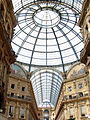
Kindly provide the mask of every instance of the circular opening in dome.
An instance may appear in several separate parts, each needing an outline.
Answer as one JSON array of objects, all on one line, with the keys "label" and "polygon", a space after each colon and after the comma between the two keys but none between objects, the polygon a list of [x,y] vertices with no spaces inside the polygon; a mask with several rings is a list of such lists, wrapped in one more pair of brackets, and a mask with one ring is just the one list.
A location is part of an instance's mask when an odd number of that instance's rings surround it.
[{"label": "circular opening in dome", "polygon": [[53,27],[59,23],[60,22],[60,18],[59,14],[55,11],[53,11],[49,9],[45,9],[43,10],[42,8],[42,11],[39,10],[35,13],[34,18],[35,24],[39,25],[41,27],[45,28],[49,28]]}]

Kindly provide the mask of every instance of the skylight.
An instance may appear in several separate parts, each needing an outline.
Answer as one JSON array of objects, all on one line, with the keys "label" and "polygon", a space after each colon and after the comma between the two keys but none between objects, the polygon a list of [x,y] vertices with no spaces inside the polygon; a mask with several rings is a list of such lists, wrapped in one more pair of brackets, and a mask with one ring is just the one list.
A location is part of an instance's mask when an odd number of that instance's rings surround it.
[{"label": "skylight", "polygon": [[[12,46],[17,56],[17,61],[18,61],[28,66],[28,71],[31,72],[37,68],[41,68],[39,69],[39,73],[37,72],[34,73],[31,79],[38,106],[41,107],[54,107],[57,101],[62,81],[63,80],[61,76],[58,72],[56,72],[55,68],[57,68],[61,71],[65,73],[69,66],[80,59],[80,51],[82,50],[83,46],[83,42],[82,35],[81,37],[79,26],[78,28],[77,24],[80,14],[83,0],[12,0],[17,21],[17,24],[12,42]],[[54,68],[53,70],[49,69],[50,68]],[[45,70],[41,70],[42,67]]]}]

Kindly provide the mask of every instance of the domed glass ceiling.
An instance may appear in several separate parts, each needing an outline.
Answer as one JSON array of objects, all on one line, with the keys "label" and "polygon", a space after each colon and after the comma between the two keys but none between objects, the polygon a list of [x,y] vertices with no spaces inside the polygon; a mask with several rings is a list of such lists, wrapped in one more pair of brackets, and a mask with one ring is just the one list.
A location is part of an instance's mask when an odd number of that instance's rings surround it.
[{"label": "domed glass ceiling", "polygon": [[[32,69],[32,68],[36,68],[43,67],[43,69],[39,69],[38,72],[33,73],[33,75],[31,78],[32,83],[38,106],[41,107],[52,107],[56,104],[60,89],[62,81],[62,77],[60,75],[57,71],[55,71],[55,67],[58,67],[60,71],[64,72],[66,71],[68,66],[72,64],[74,62],[79,60],[80,52],[82,50],[83,46],[83,40],[80,33],[79,27],[77,26],[77,22],[80,15],[83,0],[31,0],[12,0],[17,21],[17,24],[12,42],[12,46],[17,56],[17,61],[24,63],[25,63],[29,66],[29,70],[31,73]],[[54,68],[53,70],[49,69],[50,67]]]},{"label": "domed glass ceiling", "polygon": [[79,58],[80,52],[83,47],[83,42],[77,23],[82,5],[83,0],[63,0],[49,1],[43,0],[39,1],[27,0],[13,0],[14,8],[17,20],[17,25],[15,29],[15,33],[12,42],[13,49],[14,49],[17,56],[17,61],[19,61],[23,63],[27,63],[29,66],[29,71],[31,71],[31,67],[33,66],[40,67],[51,67],[51,66],[55,67],[60,66],[61,68],[60,70],[65,72],[66,70],[67,65],[78,60],[79,60]]}]

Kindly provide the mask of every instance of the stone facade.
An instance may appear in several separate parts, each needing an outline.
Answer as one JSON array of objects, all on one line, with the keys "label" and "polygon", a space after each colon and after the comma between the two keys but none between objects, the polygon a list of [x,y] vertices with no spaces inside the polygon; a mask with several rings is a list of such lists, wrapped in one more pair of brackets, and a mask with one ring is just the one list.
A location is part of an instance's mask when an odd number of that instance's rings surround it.
[{"label": "stone facade", "polygon": [[5,115],[1,114],[0,115],[0,120],[7,120],[7,117]]},{"label": "stone facade", "polygon": [[7,100],[6,105],[7,107],[6,112],[6,116],[7,116],[9,120],[22,120],[20,119],[27,120],[38,120],[38,110],[34,95],[31,83],[29,79],[27,79],[27,73],[20,65],[15,63],[12,67],[11,69],[11,73],[9,77],[8,83]]},{"label": "stone facade", "polygon": [[10,63],[11,65],[14,61],[15,63],[15,54],[13,50],[12,49],[11,45],[11,41],[13,34],[13,30],[14,32],[13,28],[14,28],[16,24],[16,20],[14,15],[13,8],[11,0],[0,0],[0,112],[5,113],[5,108],[6,110],[5,106],[7,93],[7,85],[8,77],[10,70]]},{"label": "stone facade", "polygon": [[63,82],[59,98],[57,104],[55,111],[56,116],[55,119],[56,120],[86,120],[90,118],[88,118],[90,115],[90,88],[89,73],[90,75],[89,70],[87,70],[85,65],[81,63],[78,63],[72,67],[68,72],[67,75],[67,79]]},{"label": "stone facade", "polygon": [[90,57],[90,1],[88,0],[84,0],[82,10],[81,15],[79,19],[78,25],[80,26],[82,35],[84,40],[84,47],[82,51],[81,52],[80,59],[81,57],[81,62],[85,63],[86,65],[88,58],[89,55]]}]

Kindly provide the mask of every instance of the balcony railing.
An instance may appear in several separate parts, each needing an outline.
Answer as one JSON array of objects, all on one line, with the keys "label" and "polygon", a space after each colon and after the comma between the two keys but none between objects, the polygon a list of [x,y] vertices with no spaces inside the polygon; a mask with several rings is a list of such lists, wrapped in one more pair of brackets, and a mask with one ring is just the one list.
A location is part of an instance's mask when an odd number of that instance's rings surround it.
[{"label": "balcony railing", "polygon": [[30,101],[32,100],[31,96],[23,96],[25,97],[19,96],[13,95],[13,96],[10,94],[9,94],[6,96],[13,98],[19,99],[23,100]]},{"label": "balcony railing", "polygon": [[90,95],[87,93],[81,94],[79,93],[75,95],[70,95],[64,96],[64,101],[71,100],[73,100],[86,97]]},{"label": "balcony railing", "polygon": [[67,119],[70,120],[75,120],[75,118],[69,118],[71,119]]}]

